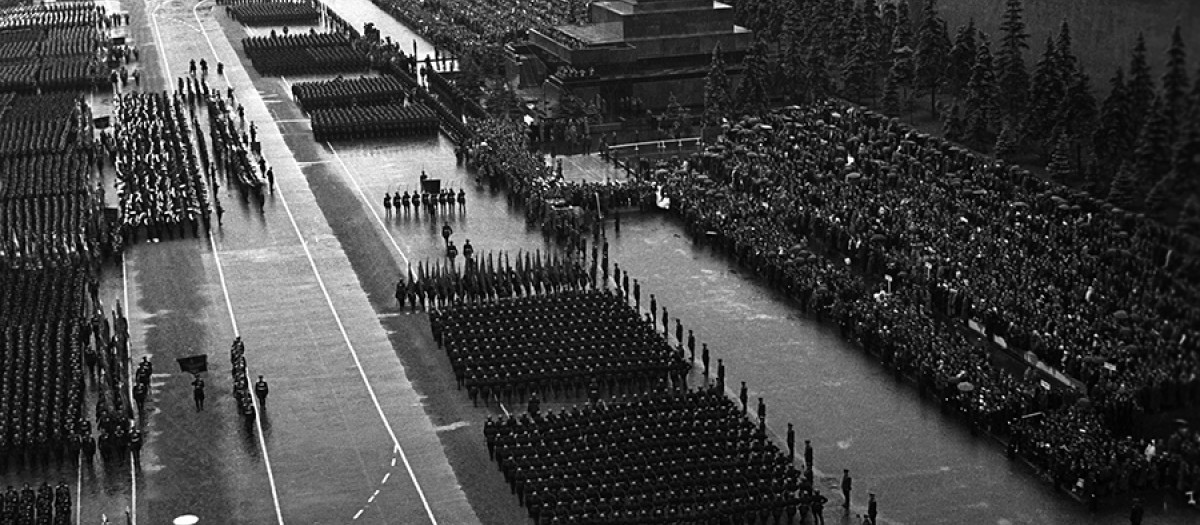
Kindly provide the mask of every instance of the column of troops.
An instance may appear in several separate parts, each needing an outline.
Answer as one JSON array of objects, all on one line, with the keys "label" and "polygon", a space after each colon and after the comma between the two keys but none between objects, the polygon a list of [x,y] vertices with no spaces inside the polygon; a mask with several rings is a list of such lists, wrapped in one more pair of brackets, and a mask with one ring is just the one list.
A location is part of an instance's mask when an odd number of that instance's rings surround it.
[{"label": "column of troops", "polygon": [[140,231],[153,238],[184,236],[189,228],[194,236],[198,236],[200,224],[208,225],[208,192],[199,168],[197,154],[190,130],[194,123],[189,124],[189,106],[187,98],[179,92],[173,94],[135,92],[117,96],[117,120],[111,154],[116,169],[118,198],[120,205],[122,225],[128,242],[136,242]]},{"label": "column of troops", "polygon": [[319,21],[320,13],[310,4],[294,2],[260,2],[248,4],[227,6],[227,11],[232,19],[249,26],[264,25],[275,26],[291,24],[306,25],[314,25]]},{"label": "column of troops", "polygon": [[[243,200],[248,201],[252,198],[259,203],[260,208],[265,205],[266,192],[273,188],[274,172],[262,156],[256,128],[253,123],[247,123],[243,106],[235,102],[230,91],[226,96],[214,91],[206,100],[214,161],[210,170],[210,182],[217,186],[213,171],[221,171],[225,181],[236,185]],[[218,214],[222,210],[218,202]]]}]

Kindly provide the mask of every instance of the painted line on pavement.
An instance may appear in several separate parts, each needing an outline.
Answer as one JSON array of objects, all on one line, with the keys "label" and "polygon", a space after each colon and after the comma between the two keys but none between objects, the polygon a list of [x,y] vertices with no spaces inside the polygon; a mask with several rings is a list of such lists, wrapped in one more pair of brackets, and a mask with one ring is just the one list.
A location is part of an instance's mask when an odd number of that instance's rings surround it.
[{"label": "painted line on pavement", "polygon": [[345,163],[340,155],[330,142],[326,141],[325,144],[333,153],[335,158],[352,181],[362,199],[375,218],[395,249],[404,260],[405,264],[410,266],[412,264],[401,248],[384,221],[366,195],[357,178]]},{"label": "painted line on pavement", "polygon": [[[131,498],[130,509],[130,525],[136,525],[137,521],[137,487],[136,466],[133,453],[131,450],[129,455],[130,461]],[[129,302],[129,286],[127,264],[127,254],[122,254],[122,277],[123,293],[122,310],[127,320],[127,332],[129,324],[128,320],[131,309]],[[130,371],[129,364],[132,358],[132,354],[127,352],[126,366],[127,386],[129,390],[130,400],[133,400],[132,383],[132,378],[128,376]],[[137,420],[137,426],[136,431],[141,432],[141,422],[140,417]],[[127,336],[126,341],[127,351],[129,344],[129,339]]]},{"label": "painted line on pavement", "polygon": [[75,502],[75,519],[74,523],[78,524],[82,524],[81,518],[82,506],[81,496],[82,482],[83,477],[82,472],[82,448],[77,454],[77,482]]},{"label": "painted line on pavement", "polygon": [[[279,191],[278,195],[312,270],[314,276],[346,345],[352,356],[361,378],[382,422],[405,466],[423,505],[430,522],[434,525],[438,523],[427,498],[388,418],[366,374],[360,358],[349,337],[348,332],[333,302],[330,294],[317,266],[308,243],[299,227],[294,214],[291,210],[283,191]],[[201,31],[213,52],[215,59],[219,59],[214,46],[206,31],[201,24]],[[279,506],[273,478],[271,475],[272,491],[276,499],[276,508],[278,512]],[[210,239],[213,243],[214,257],[218,252],[210,230]],[[226,287],[223,271],[219,271],[224,291]],[[261,412],[256,405],[256,420],[261,426],[261,421],[258,416]],[[283,523],[282,517],[279,513],[279,523]],[[228,304],[229,297],[226,291],[226,300]],[[260,441],[263,439],[260,426]],[[207,0],[200,0],[196,6]],[[193,13],[199,18],[193,6]],[[354,519],[361,515],[361,510]],[[266,450],[264,445],[264,459]]]},{"label": "painted line on pavement", "polygon": [[[258,405],[256,396],[252,396],[251,400],[255,408],[255,421],[258,432],[259,443],[262,449],[264,464],[266,468],[277,519],[280,525],[284,523],[276,485],[263,432],[261,418],[261,409]],[[214,258],[218,271],[218,275],[235,336],[240,335],[234,314],[228,288],[215,239],[210,228],[208,235]],[[152,14],[152,19],[155,29],[154,35],[160,52],[161,65],[167,73],[164,77],[164,82],[169,90],[171,86],[169,79],[169,67],[164,49],[156,15]],[[216,57],[215,47],[200,22],[200,30]],[[200,20],[195,10],[197,6],[205,0],[200,0],[193,8],[193,12],[199,24]],[[164,4],[160,4],[155,8],[154,13]],[[247,376],[252,377],[248,365]]]}]

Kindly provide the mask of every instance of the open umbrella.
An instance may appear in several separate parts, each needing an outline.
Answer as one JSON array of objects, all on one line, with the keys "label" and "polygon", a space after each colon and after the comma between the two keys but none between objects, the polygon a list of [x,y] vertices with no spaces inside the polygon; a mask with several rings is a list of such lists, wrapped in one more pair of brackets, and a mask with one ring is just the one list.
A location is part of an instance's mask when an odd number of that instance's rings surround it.
[{"label": "open umbrella", "polygon": [[967,381],[963,381],[957,384],[957,389],[962,392],[970,392],[975,390],[975,385]]},{"label": "open umbrella", "polygon": [[850,181],[859,179],[862,177],[861,173],[857,172],[852,172],[846,175],[846,180]]},{"label": "open umbrella", "polygon": [[1124,310],[1119,310],[1113,313],[1113,317],[1118,320],[1125,320],[1129,319],[1129,314]]}]

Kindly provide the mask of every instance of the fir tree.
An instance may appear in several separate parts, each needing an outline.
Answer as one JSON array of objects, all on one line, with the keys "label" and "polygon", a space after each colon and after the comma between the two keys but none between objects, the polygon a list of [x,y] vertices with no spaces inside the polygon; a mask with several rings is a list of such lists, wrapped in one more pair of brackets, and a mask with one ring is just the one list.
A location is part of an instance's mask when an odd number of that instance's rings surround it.
[{"label": "fir tree", "polygon": [[809,66],[807,78],[808,95],[812,101],[821,101],[830,96],[834,92],[833,82],[829,75],[829,70],[825,55],[819,50],[815,50],[809,57]]},{"label": "fir tree", "polygon": [[1193,120],[1187,120],[1183,125],[1173,149],[1171,178],[1173,179],[1170,191],[1176,194],[1187,195],[1192,195],[1200,193],[1200,122]]},{"label": "fir tree", "polygon": [[1090,147],[1090,140],[1095,131],[1098,112],[1095,99],[1091,92],[1089,77],[1085,73],[1076,72],[1069,85],[1056,123],[1070,138],[1073,146],[1073,163],[1078,174],[1086,174],[1091,172],[1092,162],[1094,155]]},{"label": "fir tree", "polygon": [[1122,162],[1119,169],[1117,171],[1109,190],[1107,201],[1116,206],[1128,210],[1135,210],[1138,206],[1140,200],[1139,197],[1140,192],[1137,181],[1137,176],[1131,162]]},{"label": "fir tree", "polygon": [[[1123,69],[1118,68],[1110,83],[1111,89],[1101,108],[1097,130],[1093,137],[1093,143],[1100,161],[1101,170],[1105,176],[1112,176],[1116,171],[1117,166],[1123,166],[1123,160],[1129,156],[1136,138],[1134,125],[1130,113],[1129,97]],[[1125,169],[1132,174],[1132,168]]]},{"label": "fir tree", "polygon": [[[891,32],[885,33],[880,15],[879,5],[876,0],[864,0],[863,4],[858,12],[858,31],[863,32],[869,38],[875,39],[880,47],[878,49],[888,50],[884,46],[890,38]],[[880,56],[881,59],[886,57],[886,53]]]},{"label": "fir tree", "polygon": [[760,39],[746,55],[743,62],[743,76],[738,89],[737,98],[741,111],[747,114],[756,115],[765,111],[769,103],[768,96],[766,88],[769,82],[768,67],[766,55],[767,49],[765,42]]},{"label": "fir tree", "polygon": [[[1165,114],[1165,104],[1162,99],[1156,97],[1152,103],[1152,108],[1150,114],[1146,119],[1137,139],[1133,158],[1134,164],[1133,168],[1139,187],[1149,187],[1160,181],[1171,170],[1171,162],[1172,146],[1170,142],[1169,120]],[[1152,210],[1158,208],[1148,201],[1146,206]]]},{"label": "fir tree", "polygon": [[950,89],[955,93],[963,93],[969,81],[972,67],[978,53],[976,36],[977,32],[973,18],[966,25],[959,27],[954,43],[949,53],[947,70]]},{"label": "fir tree", "polygon": [[955,101],[951,106],[944,119],[942,131],[946,139],[959,142],[963,141],[965,132],[966,124],[963,118],[961,105]]},{"label": "fir tree", "polygon": [[927,0],[924,17],[918,35],[915,72],[917,85],[928,92],[930,97],[930,107],[934,118],[938,117],[937,100],[939,88],[948,81],[947,68],[951,46],[945,21],[938,14],[936,8],[936,0]]},{"label": "fir tree", "polygon": [[1019,143],[1018,127],[1013,117],[1005,117],[1002,124],[993,149],[994,156],[1002,160],[1011,162],[1016,154]]},{"label": "fir tree", "polygon": [[901,30],[897,27],[897,34],[893,40],[893,45],[891,57],[891,65],[888,72],[889,81],[893,81],[900,90],[900,101],[902,106],[908,106],[909,95],[915,83],[915,67],[912,48],[907,43],[907,37],[900,34]]},{"label": "fir tree", "polygon": [[884,112],[893,115],[901,113],[902,109],[902,102],[901,98],[899,80],[894,67],[893,67],[885,81],[881,105]]},{"label": "fir tree", "polygon": [[878,88],[877,84],[875,54],[874,44],[872,40],[860,34],[853,47],[843,68],[843,90],[848,97],[855,101],[860,101],[865,98],[874,98]]},{"label": "fir tree", "polygon": [[1072,39],[1068,22],[1064,19],[1061,23],[1060,30],[1055,42],[1055,49],[1057,53],[1056,60],[1059,73],[1059,78],[1066,79],[1071,79],[1079,72],[1077,59],[1073,53],[1072,46]]},{"label": "fir tree", "polygon": [[975,63],[972,68],[972,73],[966,92],[964,111],[966,116],[967,128],[966,141],[975,146],[981,147],[992,143],[992,130],[996,115],[996,83],[993,59],[987,39],[981,34]]},{"label": "fir tree", "polygon": [[1188,107],[1188,93],[1189,83],[1186,60],[1186,53],[1180,27],[1176,25],[1172,37],[1172,42],[1168,52],[1168,57],[1166,65],[1166,70],[1162,78],[1162,94],[1168,111],[1168,115],[1179,116],[1185,115]]},{"label": "fir tree", "polygon": [[1029,110],[1026,114],[1026,118],[1022,125],[1025,135],[1037,138],[1051,137],[1050,132],[1053,127],[1053,118],[1058,111],[1066,91],[1063,77],[1061,77],[1057,62],[1058,52],[1052,39],[1047,38],[1045,50],[1036,66],[1031,84],[1031,89],[1029,103]]},{"label": "fir tree", "polygon": [[721,51],[720,45],[718,42],[714,47],[709,71],[707,75],[705,87],[705,97],[704,120],[709,123],[718,123],[729,113],[731,104],[730,95],[730,85]]},{"label": "fir tree", "polygon": [[999,75],[998,79],[1000,99],[998,105],[1010,116],[1020,115],[1024,112],[1029,86],[1029,75],[1024,60],[1023,53],[1028,47],[1028,36],[1023,18],[1023,0],[1006,0],[1006,11],[1001,25],[1002,37],[996,58]]},{"label": "fir tree", "polygon": [[1200,195],[1192,194],[1185,203],[1181,211],[1178,223],[1179,229],[1194,236],[1200,236]]},{"label": "fir tree", "polygon": [[1065,182],[1073,180],[1076,174],[1075,167],[1072,162],[1072,154],[1073,146],[1071,138],[1065,131],[1061,131],[1056,134],[1056,139],[1050,162],[1047,166],[1047,170],[1054,179],[1061,182]]},{"label": "fir tree", "polygon": [[1152,108],[1156,94],[1156,89],[1147,60],[1147,53],[1143,35],[1139,33],[1135,46],[1132,52],[1129,70],[1128,90],[1129,112],[1132,118],[1131,122],[1134,130],[1141,130],[1144,123]]},{"label": "fir tree", "polygon": [[784,98],[794,103],[806,103],[809,99],[809,87],[808,83],[809,69],[804,53],[794,43],[789,49],[781,66],[782,74],[780,75],[784,83],[781,90],[784,94]]}]

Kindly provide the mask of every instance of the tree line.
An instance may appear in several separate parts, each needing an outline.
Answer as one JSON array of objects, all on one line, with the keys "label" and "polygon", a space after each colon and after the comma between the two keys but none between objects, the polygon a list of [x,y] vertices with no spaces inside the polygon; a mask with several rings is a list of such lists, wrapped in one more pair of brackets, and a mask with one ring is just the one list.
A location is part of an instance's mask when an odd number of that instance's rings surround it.
[{"label": "tree line", "polygon": [[895,116],[936,119],[945,137],[1006,161],[1045,166],[1047,174],[1064,183],[1083,188],[1125,210],[1157,216],[1200,236],[1200,72],[1191,80],[1181,30],[1176,26],[1163,73],[1157,75],[1150,66],[1144,38],[1139,35],[1128,65],[1112,72],[1107,96],[1098,100],[1091,75],[1083,70],[1073,50],[1070,24],[1064,19],[1056,36],[1047,38],[1034,60],[1024,18],[1024,0],[1006,0],[998,37],[992,38],[969,21],[951,32],[933,0],[917,0],[919,7],[905,0],[738,0],[734,5],[737,23],[755,31],[757,40],[744,59],[742,78],[735,93],[725,72],[720,47],[715,49],[706,85],[705,117],[710,123],[735,113],[757,113],[773,101],[798,104],[836,95]]}]

